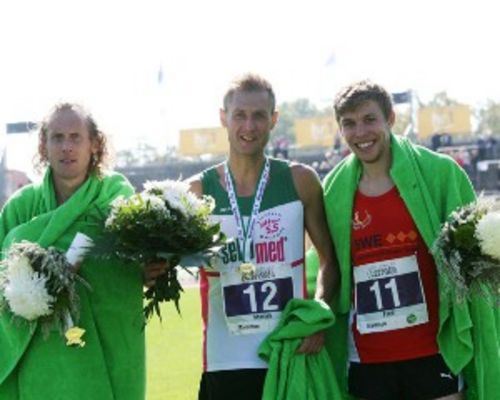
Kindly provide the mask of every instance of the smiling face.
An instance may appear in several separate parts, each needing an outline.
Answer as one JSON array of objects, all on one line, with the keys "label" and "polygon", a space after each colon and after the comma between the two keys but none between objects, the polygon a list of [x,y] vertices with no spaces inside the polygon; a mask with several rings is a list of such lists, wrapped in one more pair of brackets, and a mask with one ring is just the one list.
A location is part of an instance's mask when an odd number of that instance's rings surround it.
[{"label": "smiling face", "polygon": [[339,119],[340,130],[346,141],[349,147],[364,165],[382,164],[386,165],[390,165],[390,130],[394,123],[395,116],[392,111],[387,119],[378,103],[372,100],[367,100],[351,111],[347,111],[342,114]]},{"label": "smiling face", "polygon": [[227,129],[231,156],[263,156],[265,147],[267,145],[271,131],[276,123],[278,114],[272,110],[272,103],[269,94],[264,90],[256,91],[236,91],[232,97],[228,105],[226,110],[220,109],[220,117],[222,125]]},{"label": "smiling face", "polygon": [[97,150],[97,145],[91,140],[89,130],[83,117],[77,112],[71,109],[61,109],[52,116],[48,123],[44,140],[41,150],[48,162],[52,170],[54,181],[57,186],[61,183],[67,186],[72,186],[77,187],[85,180],[89,171],[92,156]]}]

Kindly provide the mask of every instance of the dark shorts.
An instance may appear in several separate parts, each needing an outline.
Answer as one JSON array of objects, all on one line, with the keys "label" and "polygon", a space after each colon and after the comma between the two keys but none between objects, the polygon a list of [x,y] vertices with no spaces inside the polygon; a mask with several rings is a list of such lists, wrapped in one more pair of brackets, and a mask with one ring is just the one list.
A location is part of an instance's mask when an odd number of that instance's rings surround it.
[{"label": "dark shorts", "polygon": [[199,400],[261,400],[266,373],[267,369],[244,369],[240,370],[220,371],[208,372],[204,372],[201,378],[198,397]]},{"label": "dark shorts", "polygon": [[452,374],[440,354],[431,356],[411,360],[385,363],[350,363],[348,381],[350,394],[356,397],[369,400],[396,400],[400,399],[423,400],[433,399],[457,393],[462,390],[462,382],[460,378]]}]

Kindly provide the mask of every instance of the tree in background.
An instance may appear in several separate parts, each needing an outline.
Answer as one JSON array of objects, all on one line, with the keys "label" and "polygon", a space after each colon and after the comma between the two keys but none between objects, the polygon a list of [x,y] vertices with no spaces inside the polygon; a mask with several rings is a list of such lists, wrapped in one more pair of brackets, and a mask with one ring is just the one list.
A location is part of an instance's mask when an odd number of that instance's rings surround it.
[{"label": "tree in background", "polygon": [[500,104],[488,99],[485,105],[476,110],[475,115],[478,121],[476,133],[479,134],[500,134]]},{"label": "tree in background", "polygon": [[160,155],[158,149],[154,146],[148,143],[143,142],[139,142],[134,149],[127,149],[116,152],[116,163],[117,167],[139,166],[144,165],[158,164],[162,159],[162,155]]},{"label": "tree in background", "polygon": [[446,91],[442,91],[437,93],[436,93],[429,103],[425,104],[423,104],[423,106],[428,107],[446,107],[450,106],[459,105],[460,103],[456,100],[448,96],[447,92]]},{"label": "tree in background", "polygon": [[396,111],[396,120],[392,129],[392,132],[396,134],[403,134],[406,130],[407,129],[410,122],[410,110],[408,106],[407,109],[402,111]]},{"label": "tree in background", "polygon": [[301,98],[294,101],[281,103],[278,107],[279,115],[279,119],[277,124],[273,131],[273,138],[286,138],[291,143],[295,143],[294,120],[301,118],[307,118],[322,115],[324,115],[324,110],[320,111],[309,99]]}]

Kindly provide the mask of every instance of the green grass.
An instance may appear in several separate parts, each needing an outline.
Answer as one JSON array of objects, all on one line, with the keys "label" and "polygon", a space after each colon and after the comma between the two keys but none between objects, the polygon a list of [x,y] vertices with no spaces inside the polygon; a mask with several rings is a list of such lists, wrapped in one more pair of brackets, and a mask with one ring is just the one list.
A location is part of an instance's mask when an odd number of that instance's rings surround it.
[{"label": "green grass", "polygon": [[174,305],[170,303],[164,304],[161,310],[163,320],[161,324],[156,316],[149,322],[146,328],[147,366],[147,400],[192,400],[197,398],[198,385],[202,367],[202,327],[199,292],[198,288],[189,288],[181,295],[180,306],[182,316],[178,315]]}]

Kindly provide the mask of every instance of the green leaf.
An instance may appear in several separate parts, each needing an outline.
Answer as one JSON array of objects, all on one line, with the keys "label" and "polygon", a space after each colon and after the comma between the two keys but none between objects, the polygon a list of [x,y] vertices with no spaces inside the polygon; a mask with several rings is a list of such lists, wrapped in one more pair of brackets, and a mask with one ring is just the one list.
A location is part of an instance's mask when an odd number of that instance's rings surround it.
[{"label": "green leaf", "polygon": [[475,225],[469,222],[465,224],[457,226],[453,232],[453,240],[455,245],[470,251],[478,244],[477,240],[474,235],[475,229]]}]

